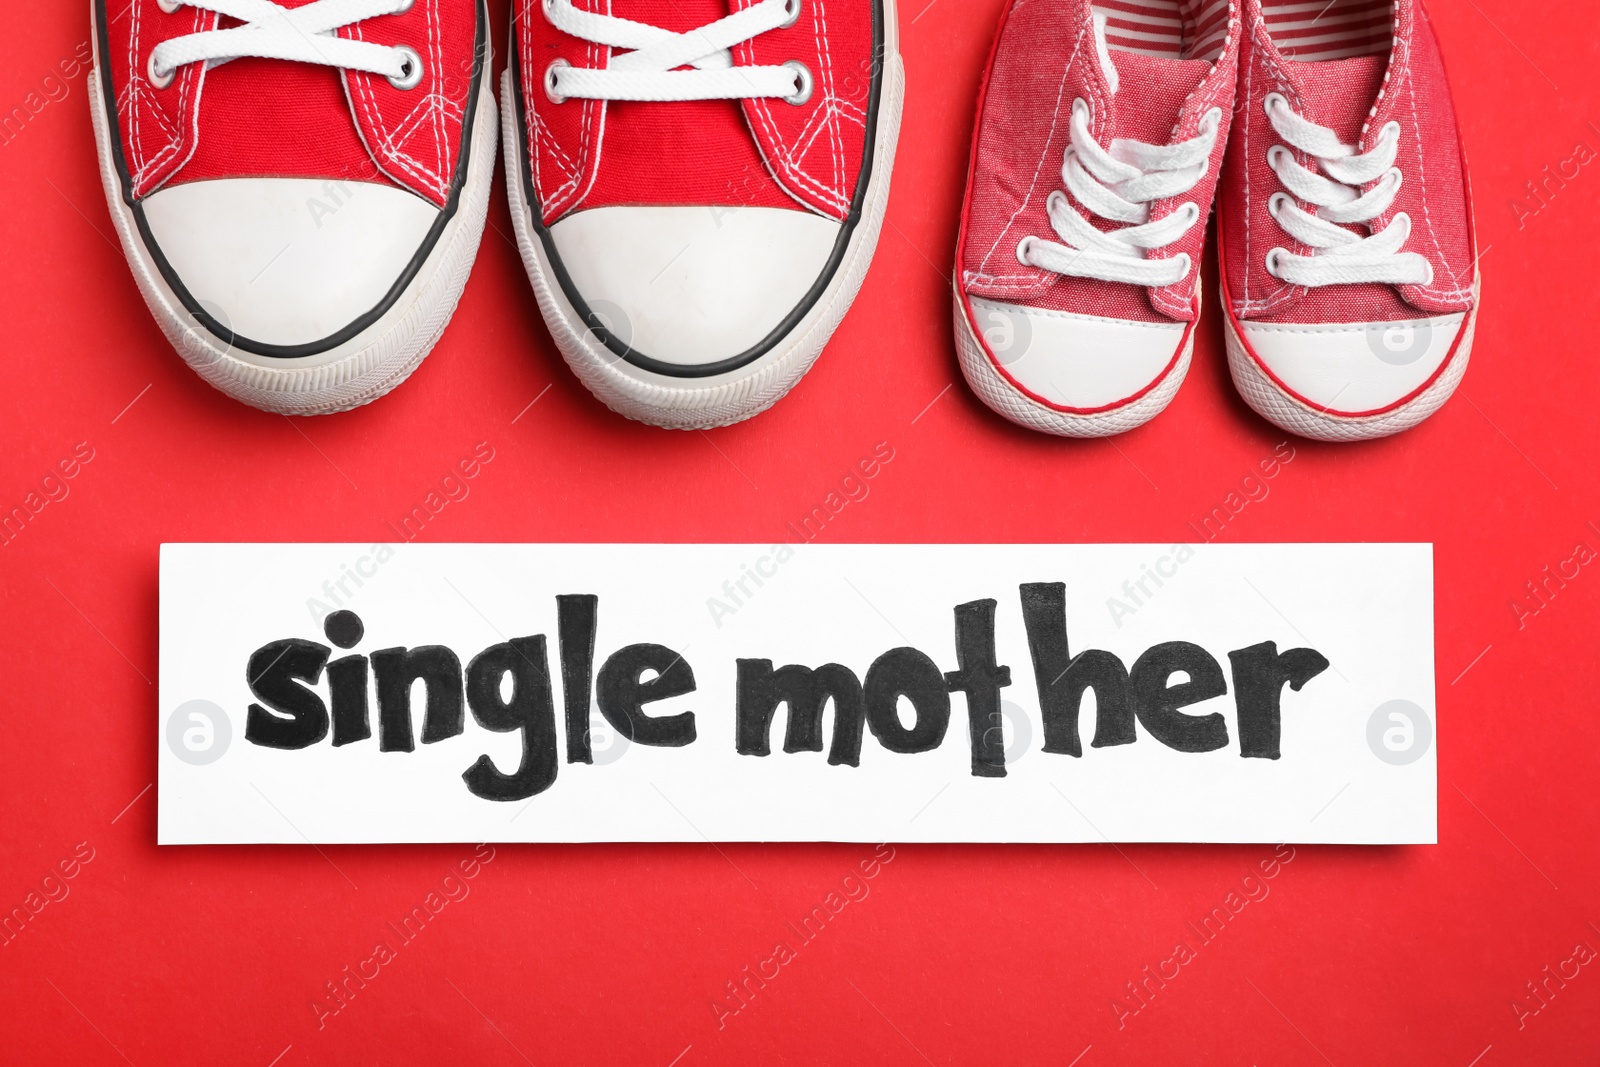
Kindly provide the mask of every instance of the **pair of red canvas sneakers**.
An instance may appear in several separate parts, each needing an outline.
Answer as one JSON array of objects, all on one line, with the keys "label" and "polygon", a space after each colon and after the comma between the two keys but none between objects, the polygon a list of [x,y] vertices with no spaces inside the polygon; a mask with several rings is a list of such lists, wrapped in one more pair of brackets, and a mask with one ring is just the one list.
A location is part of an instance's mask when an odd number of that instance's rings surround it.
[{"label": "pair of red canvas sneakers", "polygon": [[1107,436],[1139,426],[1166,408],[1187,373],[1202,304],[1200,266],[1211,205],[1220,188],[1216,233],[1227,353],[1235,387],[1257,413],[1292,433],[1323,440],[1365,440],[1409,429],[1439,409],[1466,370],[1476,321],[1478,276],[1468,188],[1456,120],[1437,42],[1420,0],[1013,0],[997,38],[980,109],[954,279],[957,346],[966,378],[985,403],[1020,425],[1063,436]]},{"label": "pair of red canvas sneakers", "polygon": [[516,241],[546,321],[571,368],[610,407],[630,417],[668,427],[708,427],[744,419],[775,403],[815,361],[863,282],[884,216],[904,90],[892,0],[512,0],[511,46],[497,119],[485,0],[93,0],[95,63],[91,92],[102,176],[111,213],[142,295],[174,348],[211,384],[250,405],[291,415],[340,411],[374,400],[405,380],[439,339],[460,298],[484,229],[497,144],[502,138]]}]

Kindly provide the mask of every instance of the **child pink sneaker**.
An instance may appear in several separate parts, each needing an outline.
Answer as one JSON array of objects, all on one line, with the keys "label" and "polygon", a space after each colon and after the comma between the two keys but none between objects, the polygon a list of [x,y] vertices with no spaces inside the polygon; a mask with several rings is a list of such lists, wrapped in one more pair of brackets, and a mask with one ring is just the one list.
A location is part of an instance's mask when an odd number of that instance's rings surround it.
[{"label": "child pink sneaker", "polygon": [[1377,438],[1413,427],[1443,405],[1465,373],[1476,322],[1478,275],[1468,187],[1455,114],[1437,42],[1420,0],[1319,0],[1315,3],[1242,0],[1245,24],[1240,73],[1240,103],[1229,148],[1218,230],[1230,366],[1236,387],[1251,407],[1277,426],[1306,437],[1337,441]]},{"label": "child pink sneaker", "polygon": [[999,31],[980,105],[954,278],[955,328],[961,365],[969,384],[990,407],[1019,425],[1063,436],[1092,437],[1121,433],[1149,421],[1169,403],[1187,373],[1200,306],[1200,266],[1206,227],[1228,133],[1236,81],[1238,26],[1235,5],[1225,0],[1020,0],[1011,5]]}]

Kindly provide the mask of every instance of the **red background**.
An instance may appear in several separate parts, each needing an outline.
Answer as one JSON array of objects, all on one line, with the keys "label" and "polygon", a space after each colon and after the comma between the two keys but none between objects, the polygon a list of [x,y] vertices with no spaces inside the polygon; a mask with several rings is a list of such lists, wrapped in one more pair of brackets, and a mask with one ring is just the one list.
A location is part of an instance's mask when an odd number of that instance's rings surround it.
[{"label": "red background", "polygon": [[[1520,222],[1510,203],[1583,142],[1600,150],[1589,104],[1600,84],[1600,43],[1570,4],[1435,0],[1476,189],[1486,304],[1464,388],[1433,420],[1401,438],[1353,447],[1296,443],[1297,457],[1222,533],[1225,540],[1420,540],[1437,542],[1438,847],[1299,849],[1270,888],[1120,1029],[1111,1003],[1271,852],[1268,847],[901,847],[870,888],[720,1030],[710,1004],[870,852],[861,846],[500,847],[470,889],[320,1030],[311,1003],[471,851],[469,846],[158,848],[155,841],[157,546],[163,541],[376,541],[481,440],[496,459],[424,532],[429,541],[776,541],[881,440],[897,456],[823,535],[837,541],[1165,541],[1186,538],[1185,522],[1217,505],[1283,439],[1233,395],[1214,308],[1207,310],[1190,379],[1163,417],[1114,441],[1075,444],[1026,433],[989,414],[960,383],[949,333],[949,272],[976,88],[1003,0],[912,0],[901,10],[909,100],[888,221],[870,277],[824,360],[776,409],[744,425],[704,434],[657,431],[614,417],[575,382],[547,337],[513,244],[502,190],[458,315],[433,355],[397,393],[352,414],[294,421],[244,408],[204,385],[169,349],[142,304],[116,244],[99,185],[82,74],[0,149],[6,414],[0,421],[0,503],[9,511],[80,441],[95,458],[0,554],[5,683],[0,779],[0,910],[19,906],[81,841],[95,856],[0,954],[0,1062],[97,1064],[514,1063],[742,1064],[751,1062],[1374,1064],[1593,1064],[1600,1044],[1600,965],[1589,965],[1520,1023],[1511,1003],[1582,942],[1600,950],[1595,623],[1600,622],[1600,577],[1587,568],[1520,624],[1511,602],[1583,541],[1600,549],[1593,331],[1600,175],[1589,165]],[[0,105],[19,104],[90,32],[82,2],[24,5],[0,37]],[[503,56],[505,3],[491,5]]]}]

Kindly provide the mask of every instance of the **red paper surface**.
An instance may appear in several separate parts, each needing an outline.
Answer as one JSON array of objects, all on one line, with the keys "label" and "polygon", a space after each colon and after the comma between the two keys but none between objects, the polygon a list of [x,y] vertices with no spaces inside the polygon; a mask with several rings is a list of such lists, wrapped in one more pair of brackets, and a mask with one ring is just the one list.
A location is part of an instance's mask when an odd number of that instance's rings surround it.
[{"label": "red paper surface", "polygon": [[[501,847],[409,943],[391,929],[474,852],[470,847],[156,848],[154,838],[157,544],[170,540],[379,540],[482,441],[495,458],[422,532],[427,540],[777,541],[882,441],[896,457],[824,530],[827,541],[1171,541],[1227,497],[1284,438],[1245,409],[1228,382],[1215,306],[1207,307],[1188,384],[1151,425],[1113,441],[1073,444],[1023,432],[990,415],[961,385],[950,340],[948,278],[976,90],[1001,0],[914,0],[902,13],[909,100],[888,222],[868,283],[825,357],[790,397],[752,423],[705,434],[656,431],[613,417],[570,376],[545,332],[513,245],[502,191],[457,319],[415,378],[369,409],[310,421],[245,409],[204,385],[165,344],[130,280],[99,190],[83,77],[45,82],[89,37],[83,4],[30,5],[0,36],[0,102],[12,116],[0,154],[6,416],[0,420],[0,502],[9,511],[85,441],[94,456],[1,552],[5,694],[0,786],[0,909],[24,908],[63,861],[74,873],[0,950],[0,1061],[83,1064],[532,1063],[1275,1064],[1589,1065],[1600,1046],[1600,960],[1580,967],[1574,946],[1600,947],[1595,623],[1600,622],[1600,577],[1585,566],[1534,602],[1525,588],[1568,564],[1579,541],[1599,550],[1593,247],[1600,238],[1591,103],[1600,84],[1600,46],[1563,5],[1437,0],[1433,13],[1450,62],[1478,203],[1485,301],[1472,367],[1457,398],[1422,428],[1387,442],[1335,447],[1296,442],[1294,460],[1223,529],[1227,540],[1424,540],[1436,542],[1440,846],[1301,849],[1208,941],[1197,926],[1273,854],[1269,847],[903,847],[808,941],[791,931],[873,853],[862,846]],[[334,1002],[325,988],[348,968],[377,975]],[[1173,970],[1136,1014],[1126,986]],[[777,972],[736,1002],[726,984]],[[767,963],[780,940],[796,949],[787,963]],[[506,4],[495,3],[501,56]],[[394,958],[367,964],[380,940]]]}]

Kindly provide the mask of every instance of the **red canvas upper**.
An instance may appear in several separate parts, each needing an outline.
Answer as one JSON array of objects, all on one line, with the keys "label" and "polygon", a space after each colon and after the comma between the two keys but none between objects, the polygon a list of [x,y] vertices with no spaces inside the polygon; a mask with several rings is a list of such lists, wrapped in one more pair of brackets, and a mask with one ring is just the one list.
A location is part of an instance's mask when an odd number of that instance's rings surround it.
[{"label": "red canvas upper", "polygon": [[[1309,63],[1285,57],[1267,31],[1273,20],[1272,4],[1263,18],[1263,0],[1242,0],[1245,28],[1241,52],[1238,108],[1226,163],[1226,179],[1219,209],[1219,242],[1230,311],[1241,319],[1268,322],[1333,323],[1391,321],[1464,312],[1472,307],[1475,269],[1469,195],[1456,117],[1437,40],[1420,0],[1392,0],[1392,43],[1383,55],[1360,55]],[[1383,127],[1393,120],[1400,125],[1398,166],[1404,179],[1392,206],[1370,223],[1351,229],[1364,234],[1387,227],[1397,213],[1407,212],[1413,226],[1405,251],[1425,255],[1435,270],[1431,285],[1343,285],[1310,289],[1286,283],[1267,272],[1264,259],[1274,246],[1302,255],[1310,251],[1282,229],[1268,211],[1269,197],[1285,190],[1267,161],[1267,152],[1281,141],[1266,116],[1263,104],[1270,93],[1281,93],[1302,116],[1332,129],[1360,152],[1369,151]],[[1303,153],[1294,152],[1300,164],[1314,169],[1317,164]],[[1366,3],[1361,14],[1371,16],[1374,5]]]},{"label": "red canvas upper", "polygon": [[[121,144],[135,198],[142,198],[168,184],[229,177],[274,176],[391,182],[443,207],[448,198],[464,146],[462,133],[472,82],[480,16],[476,0],[419,0],[405,13],[375,17],[338,31],[344,37],[413,48],[423,59],[423,80],[414,89],[397,89],[382,76],[282,60],[239,58],[207,70],[202,62],[182,66],[167,89],[155,88],[146,71],[151,51],[166,39],[238,23],[188,6],[167,14],[155,0],[118,0],[97,10],[105,37],[99,66],[114,95]],[[299,8],[313,0],[276,0],[282,8]]]},{"label": "red canvas upper", "polygon": [[[1208,59],[1174,59],[1117,50],[1111,52],[1121,85],[1113,95],[1097,56],[1090,0],[1012,0],[997,37],[980,105],[958,255],[961,286],[968,295],[1048,309],[1137,321],[1190,321],[1196,314],[1195,295],[1206,229],[1203,219],[1172,245],[1149,252],[1151,259],[1189,254],[1195,268],[1177,285],[1148,289],[1119,283],[1064,276],[1020,263],[1015,250],[1021,238],[1033,234],[1055,239],[1045,204],[1051,192],[1063,188],[1061,169],[1070,138],[1069,121],[1075,99],[1090,104],[1094,138],[1104,147],[1117,137],[1161,145],[1194,138],[1206,113],[1217,107],[1223,115],[1207,174],[1188,193],[1151,203],[1151,219],[1160,219],[1191,201],[1208,213],[1221,169],[1235,85],[1238,25],[1230,3],[1182,3],[1185,39],[1210,44]],[[1138,40],[1140,23],[1112,18],[1107,36],[1113,47]],[[1105,231],[1114,225],[1084,210],[1085,217]]]},{"label": "red canvas upper", "polygon": [[[867,146],[867,117],[874,73],[874,4],[869,0],[803,0],[796,24],[767,32],[732,50],[736,66],[777,65],[796,60],[807,65],[816,83],[811,99],[799,106],[773,99],[660,102],[551,101],[544,89],[544,71],[558,59],[582,68],[604,69],[613,50],[563,33],[548,22],[538,0],[515,0],[515,29],[532,178],[545,225],[577,209],[607,206],[696,204],[793,208],[844,220],[859,185]],[[758,0],[576,0],[575,6],[649,24],[675,32],[688,32],[753,5]]]}]

